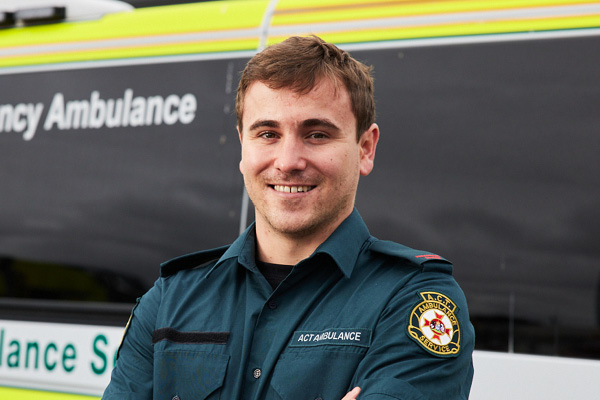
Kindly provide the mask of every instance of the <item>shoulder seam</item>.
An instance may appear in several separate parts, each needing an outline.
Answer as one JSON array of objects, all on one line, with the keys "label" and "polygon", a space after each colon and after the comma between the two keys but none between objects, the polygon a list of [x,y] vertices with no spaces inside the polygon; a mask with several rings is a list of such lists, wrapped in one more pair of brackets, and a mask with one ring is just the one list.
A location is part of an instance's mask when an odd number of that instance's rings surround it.
[{"label": "shoulder seam", "polygon": [[452,263],[444,258],[436,254],[430,252],[418,250],[390,241],[385,241],[374,239],[368,249],[372,251],[402,260],[412,265],[420,267],[425,272],[440,272],[452,274]]},{"label": "shoulder seam", "polygon": [[229,245],[221,247],[193,253],[181,256],[165,262],[161,264],[161,269],[160,276],[163,278],[173,275],[180,271],[196,268],[202,268],[211,264],[222,256],[229,247]]}]

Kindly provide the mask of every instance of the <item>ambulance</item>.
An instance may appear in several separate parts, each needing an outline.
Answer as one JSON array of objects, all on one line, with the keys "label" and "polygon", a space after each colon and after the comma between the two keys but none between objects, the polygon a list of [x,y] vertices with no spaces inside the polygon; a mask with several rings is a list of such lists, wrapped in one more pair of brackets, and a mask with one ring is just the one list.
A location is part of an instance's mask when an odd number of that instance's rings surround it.
[{"label": "ambulance", "polygon": [[600,390],[600,174],[600,2],[577,0],[428,1],[424,0],[228,0],[139,8],[113,0],[31,0],[0,2],[0,398],[49,399],[99,399],[110,378],[120,340],[134,302],[158,279],[159,264],[178,255],[231,243],[255,217],[239,172],[240,148],[235,126],[235,93],[240,71],[255,53],[292,35],[317,35],[349,51],[357,59],[374,66],[375,92],[381,136],[374,172],[361,180],[356,205],[374,236],[443,255],[454,263],[454,275],[464,290],[477,336],[472,400],[596,398]]}]

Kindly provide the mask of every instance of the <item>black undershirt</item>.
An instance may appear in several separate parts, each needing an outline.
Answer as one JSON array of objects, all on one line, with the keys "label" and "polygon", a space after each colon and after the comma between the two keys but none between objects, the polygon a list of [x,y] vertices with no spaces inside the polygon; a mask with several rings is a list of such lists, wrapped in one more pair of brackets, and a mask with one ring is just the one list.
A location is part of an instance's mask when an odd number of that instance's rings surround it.
[{"label": "black undershirt", "polygon": [[256,263],[259,270],[263,275],[274,290],[289,274],[293,268],[293,265],[287,265],[275,264],[263,262],[257,260]]}]

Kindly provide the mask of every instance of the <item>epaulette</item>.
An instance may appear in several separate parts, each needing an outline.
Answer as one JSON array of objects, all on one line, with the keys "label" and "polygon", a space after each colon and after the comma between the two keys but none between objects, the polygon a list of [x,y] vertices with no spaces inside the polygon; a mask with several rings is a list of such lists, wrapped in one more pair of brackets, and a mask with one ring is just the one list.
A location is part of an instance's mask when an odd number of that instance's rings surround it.
[{"label": "epaulette", "polygon": [[218,260],[225,252],[229,247],[229,245],[209,250],[206,250],[180,256],[165,262],[160,265],[161,271],[160,273],[161,277],[167,277],[175,274],[180,271],[193,268],[207,266],[213,261]]},{"label": "epaulette", "polygon": [[452,274],[452,263],[438,255],[426,251],[416,250],[400,244],[390,241],[376,240],[371,244],[369,249],[372,251],[401,259],[420,267],[427,272],[442,272],[448,274]]}]

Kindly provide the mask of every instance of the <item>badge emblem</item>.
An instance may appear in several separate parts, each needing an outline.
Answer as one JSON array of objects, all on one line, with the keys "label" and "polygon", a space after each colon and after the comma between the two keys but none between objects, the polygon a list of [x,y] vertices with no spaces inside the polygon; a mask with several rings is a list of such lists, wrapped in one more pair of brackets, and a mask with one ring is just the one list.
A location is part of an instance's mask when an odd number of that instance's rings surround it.
[{"label": "badge emblem", "polygon": [[456,316],[457,306],[446,296],[437,292],[423,292],[419,293],[423,300],[416,305],[410,314],[408,326],[408,332],[409,336],[429,352],[439,356],[456,356],[460,350],[460,327]]}]

